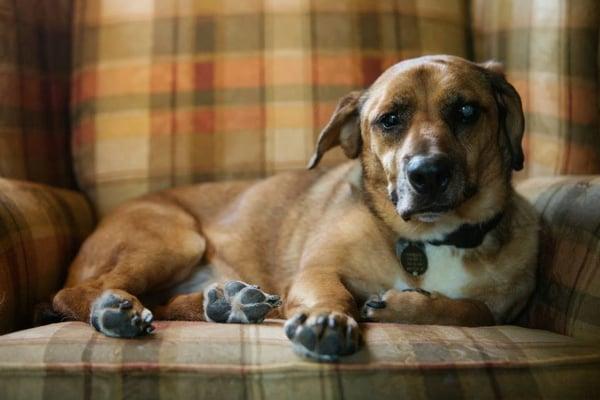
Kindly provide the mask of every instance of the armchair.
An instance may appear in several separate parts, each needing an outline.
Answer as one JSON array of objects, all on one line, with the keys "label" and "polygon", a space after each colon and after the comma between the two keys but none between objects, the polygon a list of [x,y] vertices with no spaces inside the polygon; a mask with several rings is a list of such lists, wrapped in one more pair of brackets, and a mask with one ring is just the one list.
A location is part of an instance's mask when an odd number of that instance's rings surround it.
[{"label": "armchair", "polygon": [[[230,2],[59,0],[48,2],[26,0],[0,6],[0,31],[7,39],[6,58],[0,62],[0,84],[6,94],[0,103],[0,335],[0,399],[79,398],[397,398],[591,398],[600,392],[600,159],[598,3],[593,0],[562,2],[524,2],[515,0],[389,1],[258,1]],[[285,169],[305,167],[316,135],[342,94],[370,83],[383,69],[400,59],[429,53],[450,53],[481,61],[492,58],[505,62],[507,75],[522,95],[527,123],[525,141],[526,169],[515,176],[518,190],[529,198],[543,217],[538,286],[527,308],[513,325],[479,328],[382,324],[366,324],[364,350],[338,364],[314,364],[295,357],[277,319],[258,326],[162,321],[150,338],[132,340],[105,338],[83,323],[65,322],[30,328],[33,308],[59,288],[71,258],[98,218],[126,199],[163,188],[207,180],[262,177]],[[344,157],[329,153],[324,162],[333,165]]]}]

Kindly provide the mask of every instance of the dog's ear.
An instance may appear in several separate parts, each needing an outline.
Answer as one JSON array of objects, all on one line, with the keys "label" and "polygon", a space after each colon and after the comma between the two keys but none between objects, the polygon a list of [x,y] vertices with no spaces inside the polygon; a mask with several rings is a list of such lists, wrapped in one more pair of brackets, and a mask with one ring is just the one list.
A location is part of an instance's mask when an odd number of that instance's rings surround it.
[{"label": "dog's ear", "polygon": [[522,146],[522,141],[524,129],[524,118],[520,96],[512,85],[507,81],[501,63],[494,61],[489,61],[480,65],[485,69],[490,80],[495,93],[496,102],[498,106],[501,128],[506,136],[510,145],[511,155],[511,164],[513,169],[517,171],[523,169],[524,157]]},{"label": "dog's ear", "polygon": [[353,91],[340,100],[331,118],[320,134],[318,138],[315,151],[308,164],[307,168],[312,169],[317,165],[326,151],[338,145],[341,146],[346,156],[350,158],[356,158],[360,153],[362,145],[362,141],[360,129],[359,101],[363,91]]}]

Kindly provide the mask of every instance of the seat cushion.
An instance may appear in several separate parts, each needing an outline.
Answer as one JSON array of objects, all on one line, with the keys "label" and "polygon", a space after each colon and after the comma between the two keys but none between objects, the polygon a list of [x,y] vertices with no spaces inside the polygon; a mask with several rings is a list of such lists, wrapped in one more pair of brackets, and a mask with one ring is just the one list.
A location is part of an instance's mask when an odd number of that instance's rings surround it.
[{"label": "seat cushion", "polygon": [[361,351],[337,364],[307,362],[295,355],[282,330],[282,321],[270,320],[261,325],[218,324],[199,322],[159,322],[153,336],[139,339],[117,339],[104,337],[82,322],[65,322],[0,336],[0,398],[36,400],[43,398],[78,399],[87,398],[168,399],[206,398],[213,399],[246,398],[282,399],[289,398],[325,399],[336,398],[479,398],[504,397],[510,398],[567,397],[587,398],[600,392],[600,345],[548,332],[512,326],[470,328],[384,324],[363,324],[366,344]]}]

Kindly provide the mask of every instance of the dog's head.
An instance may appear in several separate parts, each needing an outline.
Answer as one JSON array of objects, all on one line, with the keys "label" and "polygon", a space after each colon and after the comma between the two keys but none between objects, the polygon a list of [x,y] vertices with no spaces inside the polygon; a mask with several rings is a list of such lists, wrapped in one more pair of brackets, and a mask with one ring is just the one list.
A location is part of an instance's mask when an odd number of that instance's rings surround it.
[{"label": "dog's head", "polygon": [[350,93],[340,101],[330,121],[320,134],[315,153],[308,166],[313,168],[328,149],[340,144],[348,158],[360,157],[363,167],[363,182],[368,203],[374,211],[397,231],[415,240],[432,238],[451,231],[462,223],[479,223],[491,218],[503,209],[510,192],[510,178],[512,170],[520,170],[523,165],[522,140],[524,121],[520,98],[515,89],[506,81],[498,63],[476,64],[454,56],[428,56],[401,62],[389,68],[367,90]]}]

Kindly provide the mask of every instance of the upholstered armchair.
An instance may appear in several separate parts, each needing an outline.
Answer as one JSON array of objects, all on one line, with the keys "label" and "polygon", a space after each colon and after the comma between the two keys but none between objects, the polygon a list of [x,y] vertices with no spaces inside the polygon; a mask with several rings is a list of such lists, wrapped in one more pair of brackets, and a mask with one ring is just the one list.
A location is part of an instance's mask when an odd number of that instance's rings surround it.
[{"label": "upholstered armchair", "polygon": [[[0,3],[0,335],[0,399],[83,398],[411,398],[590,398],[600,393],[600,234],[599,4],[595,0],[549,1],[486,0],[311,1],[39,0]],[[543,221],[537,288],[527,308],[513,325],[479,328],[364,323],[365,345],[362,351],[335,364],[315,364],[296,357],[282,331],[282,321],[270,320],[261,325],[224,325],[201,322],[159,322],[153,336],[132,340],[105,338],[83,322],[65,322],[33,327],[35,308],[60,288],[70,261],[99,218],[124,200],[163,188],[211,180],[260,177],[305,166],[317,135],[339,98],[350,90],[368,86],[386,67],[404,58],[437,53],[454,54],[478,61],[495,59],[504,63],[508,77],[522,96],[527,125],[524,143],[525,169],[514,176],[518,190],[532,200]],[[345,159],[340,151],[326,155],[324,165],[333,165]]]}]

